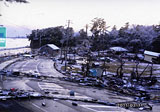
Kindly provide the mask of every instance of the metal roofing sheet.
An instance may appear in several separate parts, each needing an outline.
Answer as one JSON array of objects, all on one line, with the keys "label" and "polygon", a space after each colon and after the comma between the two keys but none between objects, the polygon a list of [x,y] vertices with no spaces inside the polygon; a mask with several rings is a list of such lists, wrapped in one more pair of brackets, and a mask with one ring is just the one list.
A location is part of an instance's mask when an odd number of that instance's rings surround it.
[{"label": "metal roofing sheet", "polygon": [[53,44],[47,44],[47,46],[48,46],[55,50],[59,50],[60,48]]}]

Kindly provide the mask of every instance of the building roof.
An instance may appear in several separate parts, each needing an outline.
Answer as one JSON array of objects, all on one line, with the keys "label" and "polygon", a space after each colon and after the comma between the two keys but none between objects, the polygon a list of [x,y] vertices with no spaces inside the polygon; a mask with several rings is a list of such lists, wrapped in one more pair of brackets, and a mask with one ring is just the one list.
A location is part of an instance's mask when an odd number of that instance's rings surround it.
[{"label": "building roof", "polygon": [[60,48],[53,44],[47,44],[47,46],[55,50],[59,50]]},{"label": "building roof", "polygon": [[147,55],[158,57],[160,56],[160,53],[149,51],[145,51],[144,54]]},{"label": "building roof", "polygon": [[113,50],[119,52],[124,52],[129,51],[127,49],[120,47],[110,47],[110,50]]}]

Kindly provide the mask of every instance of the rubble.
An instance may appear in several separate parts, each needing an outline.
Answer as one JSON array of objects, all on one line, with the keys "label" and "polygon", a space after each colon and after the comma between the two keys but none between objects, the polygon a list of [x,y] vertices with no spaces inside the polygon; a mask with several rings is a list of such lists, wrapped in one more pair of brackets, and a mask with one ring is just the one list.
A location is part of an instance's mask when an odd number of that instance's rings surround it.
[{"label": "rubble", "polygon": [[73,82],[77,83],[82,86],[91,86],[104,88],[115,91],[119,93],[130,95],[135,97],[135,101],[147,101],[151,99],[151,95],[150,90],[151,88],[154,88],[155,92],[159,86],[152,86],[152,87],[146,84],[148,83],[148,82],[145,79],[147,78],[143,78],[141,79],[145,81],[144,82],[147,82],[145,85],[143,82],[143,85],[141,83],[137,83],[136,79],[131,82],[129,82],[129,78],[126,78],[122,79],[115,76],[116,77],[109,77],[105,76],[101,78],[89,77],[70,76],[69,77],[65,77],[61,78],[61,80]]},{"label": "rubble", "polygon": [[39,73],[35,73],[29,72],[28,73],[26,72],[22,73],[24,72],[20,72],[16,70],[12,71],[8,71],[2,70],[0,71],[0,75],[2,75],[10,77],[18,77],[16,78],[23,76],[23,77],[27,77],[39,79],[43,79],[52,78],[56,78],[53,76],[40,75]]},{"label": "rubble", "polygon": [[[127,94],[135,97],[135,101],[138,102],[144,102],[149,100],[155,102],[160,102],[160,97],[151,95],[150,91],[153,90],[157,92],[160,90],[159,87],[160,87],[157,83],[157,81],[156,77],[141,77],[138,79],[135,77],[127,77],[121,76],[123,77],[118,77],[117,75],[113,75],[107,76],[108,75],[97,77],[95,77],[95,69],[90,69],[90,74],[91,72],[93,73],[88,76],[78,75],[68,74],[64,77],[59,78],[60,80],[73,82],[77,83],[82,86],[89,86],[102,88],[111,90],[116,92],[117,93],[122,93],[123,95]],[[96,103],[111,106],[117,106],[117,104],[116,103],[112,103],[105,101],[94,99],[85,99],[77,98],[75,97],[75,93],[74,91],[70,91],[69,94],[70,96],[60,96],[56,95],[61,93],[57,92],[52,92],[48,90],[44,91],[45,94],[43,95],[34,91],[24,91],[16,90],[12,88],[13,89],[7,90],[1,90],[0,93],[0,100],[3,100],[13,98],[25,99],[26,98],[30,99],[31,98],[41,98],[43,97],[55,100],[63,100],[80,101],[85,102]],[[44,76],[40,75],[36,72],[37,73],[23,73],[15,71],[0,71],[0,75],[10,76],[10,77],[14,76],[18,77],[21,76],[26,77],[43,80],[46,80],[51,79],[56,77],[48,76]],[[138,109],[141,110],[152,110],[152,107],[147,105],[145,106],[139,106]],[[74,102],[72,102],[73,107],[74,106],[78,106],[78,104]],[[42,106],[46,106],[45,102],[42,102]],[[51,96],[48,94],[52,93],[53,95]]]},{"label": "rubble", "polygon": [[[151,75],[154,73],[152,72],[153,68],[153,64],[149,65],[151,64],[146,65],[143,70],[139,71],[138,67],[142,67],[138,65],[141,63],[135,61],[136,67],[131,73],[127,73],[130,75],[124,75],[124,70],[125,61],[120,58],[122,57],[116,58],[119,60],[120,64],[118,68],[117,69],[117,74],[109,75],[103,75],[103,73],[104,71],[105,72],[104,66],[107,69],[105,65],[105,61],[106,61],[104,57],[97,57],[97,59],[102,59],[102,61],[97,60],[93,60],[93,56],[92,56],[88,54],[86,58],[86,62],[81,65],[81,74],[77,73],[76,76],[74,72],[73,74],[72,71],[69,71],[71,73],[67,74],[68,71],[64,71],[62,70],[64,69],[57,70],[64,73],[67,77],[64,77],[60,78],[60,80],[72,82],[77,83],[82,86],[87,86],[98,87],[111,90],[116,92],[117,93],[126,94],[135,97],[135,101],[141,102],[144,101],[149,101],[152,97],[152,102],[153,100],[152,94],[154,94],[159,92],[159,90],[158,88],[160,87],[156,77]],[[102,69],[103,72],[101,73],[100,73],[99,77],[97,74],[97,70],[95,66],[93,66],[93,65],[98,62],[98,68]],[[148,76],[143,76],[142,74],[148,69],[146,68],[150,68],[150,75]],[[55,67],[64,65],[62,64],[57,62]],[[155,101],[160,101],[159,99]]]},{"label": "rubble", "polygon": [[12,98],[16,99],[19,98],[17,99],[21,98],[19,99],[30,98],[38,98],[43,97],[43,95],[37,92],[33,91],[28,91],[20,90],[13,88],[12,88],[8,90],[6,89],[1,89],[0,92],[0,100],[7,99],[14,99]]},{"label": "rubble", "polygon": [[[152,97],[151,93],[150,92],[151,90],[157,92],[159,91],[159,84],[157,84],[156,79],[155,77],[152,77],[151,80],[147,77],[141,77],[137,82],[137,79],[130,79],[130,77],[126,77],[120,78],[115,75],[110,76],[96,77],[86,77],[79,75],[74,75],[70,74],[69,76],[65,77],[57,78],[64,81],[74,82],[77,83],[82,86],[92,86],[96,87],[105,88],[114,91],[118,93],[130,95],[135,97],[135,101],[144,101],[151,100],[154,102],[160,102],[160,99],[159,99]],[[50,76],[45,76],[37,75],[34,73],[24,73],[13,71],[1,71],[0,74],[8,76],[6,73],[10,73],[10,77],[14,76],[15,77],[24,76],[42,80],[47,80],[55,78],[56,77]],[[16,97],[24,97],[22,98],[28,97],[28,94],[21,94]],[[34,96],[41,97],[37,94],[30,93],[30,96],[36,97]],[[74,96],[74,91],[70,91],[70,96]],[[51,92],[46,90],[46,91],[43,92],[47,95]],[[7,95],[10,93],[7,91],[3,91],[4,94]],[[59,92],[56,92],[52,94],[59,94]],[[2,94],[1,92],[0,94]]]},{"label": "rubble", "polygon": [[[111,103],[106,101],[94,99],[92,98],[78,98],[74,96],[57,96],[41,95],[41,94],[34,91],[28,91],[13,89],[8,89],[10,90],[2,89],[4,90],[0,90],[0,100],[15,99],[28,99],[30,100],[32,98],[46,98],[56,100],[54,101],[61,100],[69,100],[73,101],[72,104],[74,106],[78,106],[77,100],[78,101],[90,103],[93,103],[100,104],[108,106],[118,106],[124,108],[126,108],[126,106],[128,103],[128,102],[122,102],[121,105],[118,103]],[[152,110],[152,106],[149,104],[145,103],[141,103],[138,105],[139,104],[135,104],[139,106],[135,106],[130,107],[132,106],[128,107],[130,108],[139,108],[139,110]],[[46,106],[46,104],[44,100],[41,104],[42,106]],[[129,103],[130,105],[135,105],[134,102],[129,102]],[[124,104],[126,104],[125,107]],[[73,90],[72,92],[74,92]],[[123,104],[123,107],[122,105]]]}]

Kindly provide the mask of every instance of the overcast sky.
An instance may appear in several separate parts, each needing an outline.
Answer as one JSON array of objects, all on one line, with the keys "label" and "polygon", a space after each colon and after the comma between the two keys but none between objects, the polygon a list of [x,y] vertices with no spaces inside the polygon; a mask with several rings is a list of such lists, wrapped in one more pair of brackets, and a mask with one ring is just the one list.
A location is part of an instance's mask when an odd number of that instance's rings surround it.
[{"label": "overcast sky", "polygon": [[10,25],[18,27],[26,27],[31,29],[38,28],[43,28],[62,25],[65,26],[67,20],[71,20],[72,22],[71,26],[76,30],[83,28],[86,24],[90,24],[92,19],[96,17],[104,18],[107,23],[108,26],[111,26],[115,25],[119,27],[118,28],[122,26],[127,22],[131,24],[139,24],[146,25],[159,24],[160,22],[160,13],[159,15],[160,7],[160,0],[27,0],[31,3],[28,4],[12,3],[13,4],[7,3],[8,6],[4,5],[3,1],[0,4],[0,12],[3,16],[0,16],[0,24],[6,25]]}]

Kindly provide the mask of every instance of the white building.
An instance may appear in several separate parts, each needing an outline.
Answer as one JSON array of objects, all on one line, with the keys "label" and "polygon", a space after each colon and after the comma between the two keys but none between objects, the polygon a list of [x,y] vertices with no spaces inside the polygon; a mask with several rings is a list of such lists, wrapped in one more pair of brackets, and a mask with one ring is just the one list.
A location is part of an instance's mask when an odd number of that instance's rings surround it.
[{"label": "white building", "polygon": [[160,63],[160,53],[158,53],[150,51],[145,51],[144,54],[144,60],[148,62],[155,63]]},{"label": "white building", "polygon": [[119,53],[117,54],[121,53],[128,52],[128,50],[124,48],[120,47],[111,47],[108,49],[114,53]]}]

